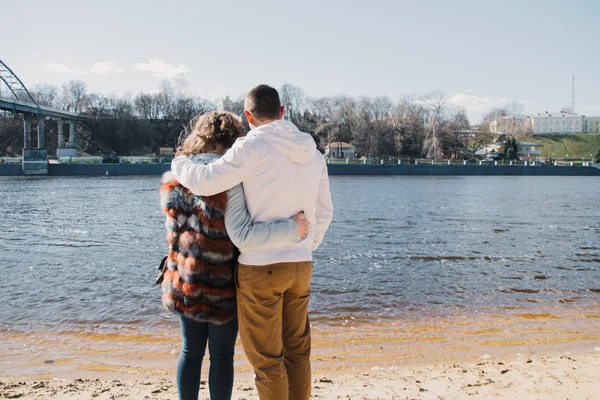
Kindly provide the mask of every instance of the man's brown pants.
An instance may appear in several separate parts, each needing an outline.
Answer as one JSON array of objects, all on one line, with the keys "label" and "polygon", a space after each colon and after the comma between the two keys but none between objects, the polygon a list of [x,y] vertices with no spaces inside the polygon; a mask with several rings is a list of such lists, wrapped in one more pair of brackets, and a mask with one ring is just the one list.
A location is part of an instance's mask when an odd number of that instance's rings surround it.
[{"label": "man's brown pants", "polygon": [[247,357],[254,370],[257,390],[261,400],[309,400],[311,391],[311,376],[310,355],[311,345],[310,326],[308,316],[308,305],[310,294],[310,281],[312,273],[312,262],[290,262],[263,266],[239,265],[237,272],[238,291],[237,296],[239,330],[242,343]]}]

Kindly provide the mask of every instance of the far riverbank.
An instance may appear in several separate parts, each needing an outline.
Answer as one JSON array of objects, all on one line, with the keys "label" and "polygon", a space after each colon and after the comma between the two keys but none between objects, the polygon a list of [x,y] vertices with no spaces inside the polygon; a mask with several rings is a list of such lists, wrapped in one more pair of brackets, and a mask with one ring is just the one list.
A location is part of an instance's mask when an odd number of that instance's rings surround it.
[{"label": "far riverbank", "polygon": [[[545,165],[541,166],[505,165],[456,165],[404,164],[366,165],[358,164],[350,165],[330,164],[328,167],[329,175],[370,176],[600,176],[600,169],[597,164],[593,166],[561,166]],[[170,163],[156,164],[57,164],[49,163],[48,168],[48,176],[128,176],[132,175],[159,176],[170,169]],[[0,164],[0,176],[22,176],[23,172],[21,164]]]}]

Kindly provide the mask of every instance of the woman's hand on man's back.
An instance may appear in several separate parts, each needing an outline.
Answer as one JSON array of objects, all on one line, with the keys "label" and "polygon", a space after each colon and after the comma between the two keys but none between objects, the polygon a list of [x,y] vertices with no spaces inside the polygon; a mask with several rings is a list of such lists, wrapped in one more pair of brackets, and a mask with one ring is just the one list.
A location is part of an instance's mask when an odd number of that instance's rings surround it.
[{"label": "woman's hand on man's back", "polygon": [[298,236],[301,239],[305,239],[308,234],[310,223],[305,219],[304,212],[300,212],[295,215],[292,218],[296,224],[297,228]]}]

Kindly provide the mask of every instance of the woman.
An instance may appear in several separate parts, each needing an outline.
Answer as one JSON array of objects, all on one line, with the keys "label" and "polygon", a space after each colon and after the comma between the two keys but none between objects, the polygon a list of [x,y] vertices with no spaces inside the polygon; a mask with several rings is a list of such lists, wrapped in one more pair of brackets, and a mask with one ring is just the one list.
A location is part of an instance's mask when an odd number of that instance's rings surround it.
[{"label": "woman", "polygon": [[[180,316],[180,325],[183,342],[177,372],[177,383],[180,400],[198,399],[201,366],[207,342],[210,354],[209,389],[211,400],[230,399],[233,385],[233,355],[238,330],[236,314],[236,294],[234,274],[238,253],[236,246],[253,247],[294,242],[305,237],[308,231],[308,223],[301,212],[288,220],[278,222],[252,224],[247,210],[242,186],[238,185],[226,192],[208,197],[196,196],[177,182],[169,171],[163,177],[161,189],[161,206],[166,215],[167,241],[169,248],[167,267],[162,285],[164,307]],[[238,117],[228,112],[209,112],[192,121],[192,130],[178,151],[196,162],[206,164],[215,161],[227,150],[242,133],[242,126]]]}]

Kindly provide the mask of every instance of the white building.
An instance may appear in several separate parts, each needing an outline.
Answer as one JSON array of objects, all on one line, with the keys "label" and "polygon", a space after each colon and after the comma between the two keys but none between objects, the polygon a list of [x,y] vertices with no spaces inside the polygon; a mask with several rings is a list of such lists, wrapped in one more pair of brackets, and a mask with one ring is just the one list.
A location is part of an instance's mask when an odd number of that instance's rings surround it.
[{"label": "white building", "polygon": [[240,109],[242,112],[244,108],[244,100],[238,100],[232,101],[228,95],[224,98],[219,98],[216,103],[216,110],[220,112],[226,111],[236,113],[240,113]]},{"label": "white building", "polygon": [[552,113],[546,112],[530,118],[532,119],[533,133],[536,134],[561,134],[580,133],[584,132],[584,117],[576,114],[563,111]]},{"label": "white building", "polygon": [[600,117],[584,117],[584,133],[600,133]]},{"label": "white building", "polygon": [[490,124],[490,132],[495,133],[510,134],[563,134],[586,133],[600,133],[600,117],[588,117],[565,111],[553,112],[538,113],[537,116],[529,117],[520,117],[516,118],[506,117],[495,119]]},{"label": "white building", "polygon": [[494,157],[492,158],[498,157],[499,154],[503,154],[504,145],[504,141],[500,143],[495,143],[486,145],[478,149],[475,153],[475,155],[483,157]]},{"label": "white building", "polygon": [[523,141],[518,143],[519,147],[518,151],[518,155],[521,160],[534,160],[538,157],[542,155],[541,148],[543,144],[536,143]]},{"label": "white building", "polygon": [[[518,149],[517,154],[519,159],[525,161],[535,160],[542,155],[541,147],[543,147],[543,144],[524,141],[518,143]],[[505,142],[487,144],[475,152],[475,155],[483,157],[500,158],[504,158],[504,152]]]},{"label": "white building", "polygon": [[351,159],[355,158],[355,147],[347,142],[332,142],[331,144],[326,146],[324,150],[325,150],[325,157],[342,158],[351,158]]},{"label": "white building", "polygon": [[533,133],[532,121],[530,117],[503,117],[494,120],[491,122],[489,128],[491,133],[506,134],[512,135],[517,134],[528,134]]}]

